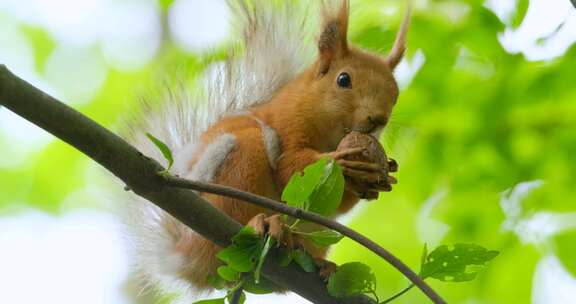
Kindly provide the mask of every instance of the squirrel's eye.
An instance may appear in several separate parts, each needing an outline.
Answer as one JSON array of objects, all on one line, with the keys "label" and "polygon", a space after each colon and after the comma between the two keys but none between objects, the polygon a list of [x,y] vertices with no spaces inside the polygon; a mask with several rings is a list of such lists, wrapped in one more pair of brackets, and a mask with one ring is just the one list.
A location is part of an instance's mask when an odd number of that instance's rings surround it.
[{"label": "squirrel's eye", "polygon": [[342,72],[337,78],[337,82],[338,86],[345,88],[351,88],[352,84],[350,75],[348,73]]}]

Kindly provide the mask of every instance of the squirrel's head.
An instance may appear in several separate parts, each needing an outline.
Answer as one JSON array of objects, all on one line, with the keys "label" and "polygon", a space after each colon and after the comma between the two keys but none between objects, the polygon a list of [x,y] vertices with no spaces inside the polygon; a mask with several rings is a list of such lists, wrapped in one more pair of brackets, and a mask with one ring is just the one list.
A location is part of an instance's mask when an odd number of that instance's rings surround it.
[{"label": "squirrel's head", "polygon": [[318,40],[319,55],[315,63],[308,72],[312,75],[313,81],[312,90],[319,99],[320,116],[332,120],[331,129],[340,134],[333,137],[343,136],[351,130],[359,131],[363,133],[378,133],[386,126],[398,97],[398,88],[392,72],[402,58],[404,53],[409,14],[407,13],[392,49],[388,56],[384,57],[376,54],[372,54],[349,45],[347,37],[349,10],[349,4],[347,0],[342,2],[336,13],[329,12],[325,7],[323,25]]}]

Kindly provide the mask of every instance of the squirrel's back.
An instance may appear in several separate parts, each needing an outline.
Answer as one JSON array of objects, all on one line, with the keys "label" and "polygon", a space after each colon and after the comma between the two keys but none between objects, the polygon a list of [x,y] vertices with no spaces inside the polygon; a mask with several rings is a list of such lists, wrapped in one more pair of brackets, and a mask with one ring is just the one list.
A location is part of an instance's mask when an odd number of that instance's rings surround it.
[{"label": "squirrel's back", "polygon": [[[201,86],[195,90],[182,85],[177,89],[168,88],[161,100],[144,100],[136,116],[127,124],[128,130],[126,138],[143,153],[165,164],[165,160],[155,146],[144,135],[149,132],[167,144],[174,154],[175,162],[171,173],[187,177],[193,169],[188,167],[202,133],[224,116],[245,110],[270,100],[278,90],[300,73],[311,61],[313,52],[304,48],[311,45],[313,35],[306,29],[310,4],[302,5],[308,1],[240,0],[227,2],[232,15],[233,28],[239,29],[241,40],[230,52],[228,58],[221,65],[217,64],[205,77]],[[122,213],[126,224],[133,253],[131,258],[137,274],[143,278],[146,287],[160,284],[163,290],[195,290],[190,284],[186,271],[194,268],[197,261],[190,255],[183,255],[176,249],[180,241],[195,237],[194,232],[154,205],[136,196],[130,196]],[[231,148],[224,139],[220,149]]]}]

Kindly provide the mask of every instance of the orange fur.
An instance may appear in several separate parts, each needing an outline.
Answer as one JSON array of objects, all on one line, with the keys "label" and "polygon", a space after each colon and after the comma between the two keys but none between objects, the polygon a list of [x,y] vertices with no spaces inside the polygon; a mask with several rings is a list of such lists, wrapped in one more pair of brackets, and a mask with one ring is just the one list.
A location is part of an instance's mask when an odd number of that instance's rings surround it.
[{"label": "orange fur", "polygon": [[[282,190],[292,175],[335,149],[342,138],[351,130],[373,133],[379,132],[387,123],[398,95],[398,89],[392,73],[393,68],[386,59],[349,46],[346,37],[348,21],[348,1],[343,1],[338,14],[325,14],[324,26],[318,41],[319,56],[315,63],[286,85],[268,102],[249,109],[249,113],[225,117],[214,124],[202,136],[202,147],[224,133],[235,135],[236,145],[220,168],[214,182],[278,200]],[[194,269],[183,270],[182,275],[200,287],[206,287],[206,274],[214,272],[219,263],[215,257],[217,247],[199,236],[195,235],[185,240],[185,245],[178,247],[183,254],[190,248],[198,248],[193,252],[202,263]],[[207,194],[204,198],[244,225],[256,215],[268,211],[233,199]],[[271,168],[263,140],[262,131],[257,119],[276,131],[283,147],[276,171]],[[346,191],[338,213],[346,213],[360,200],[351,192]],[[335,81],[342,72],[348,73],[352,80],[352,88],[340,88]],[[316,257],[324,257],[327,250],[310,247],[306,244]],[[190,165],[194,164],[203,151],[201,147]]]},{"label": "orange fur", "polygon": [[[245,116],[233,116],[222,119],[203,134],[202,141],[205,146],[221,134],[226,133],[236,135],[237,143],[234,149],[220,168],[214,182],[218,184],[226,185],[256,194],[279,200],[278,188],[268,161],[266,150],[263,143],[260,127],[255,119]],[[203,263],[196,264],[194,269],[189,269],[181,275],[199,287],[204,288],[209,287],[206,281],[208,274],[214,274],[219,263],[215,255],[220,248],[198,235],[194,235],[188,242],[186,247],[190,250],[182,254],[191,254]],[[249,220],[258,214],[267,212],[267,210],[246,203],[238,200],[210,194],[203,194],[202,197],[227,214],[243,224],[247,224]],[[202,155],[203,149],[199,149],[197,153]]]}]

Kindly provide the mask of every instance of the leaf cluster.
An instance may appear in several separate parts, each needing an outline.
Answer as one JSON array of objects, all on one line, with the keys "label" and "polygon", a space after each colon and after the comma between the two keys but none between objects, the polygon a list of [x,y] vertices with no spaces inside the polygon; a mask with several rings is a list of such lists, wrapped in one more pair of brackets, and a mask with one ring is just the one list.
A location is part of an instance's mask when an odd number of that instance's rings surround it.
[{"label": "leaf cluster", "polygon": [[[214,302],[200,302],[203,303],[224,303],[226,299],[230,300],[231,295],[240,288],[247,292],[259,294],[272,292],[276,287],[260,275],[263,263],[270,250],[279,243],[267,234],[263,238],[257,235],[251,227],[244,227],[239,233],[234,236],[230,245],[219,252],[217,256],[224,264],[217,269],[217,276],[208,278],[213,286],[219,289],[228,288],[228,295],[224,298],[209,300]],[[298,173],[293,176],[283,191],[282,198],[289,206],[326,215],[334,214],[340,203],[344,189],[344,179],[341,169],[335,162],[323,159],[306,167],[302,173]],[[298,234],[302,238],[307,239],[319,247],[325,247],[339,242],[343,237],[340,233],[331,230],[307,231],[300,231],[299,228],[302,223],[296,219],[288,229],[290,233]],[[291,249],[283,247],[279,249],[281,253],[281,265],[285,267],[294,262],[307,272],[317,272],[317,265],[312,256],[303,249]],[[163,149],[164,145],[156,144],[166,157]]]}]

